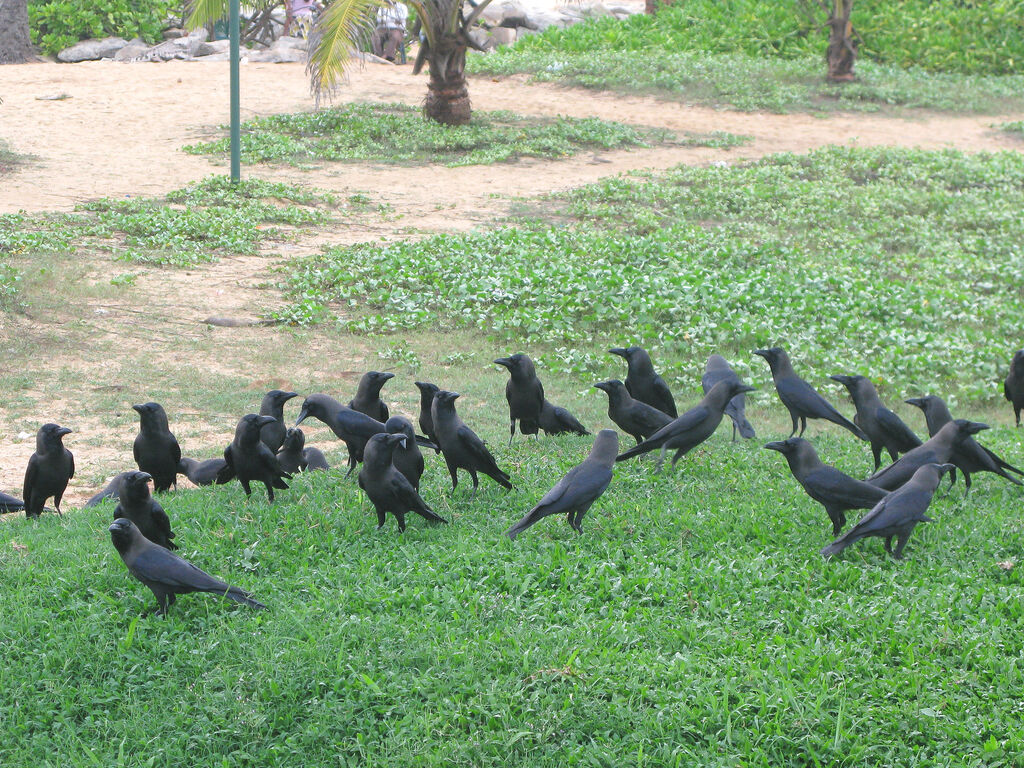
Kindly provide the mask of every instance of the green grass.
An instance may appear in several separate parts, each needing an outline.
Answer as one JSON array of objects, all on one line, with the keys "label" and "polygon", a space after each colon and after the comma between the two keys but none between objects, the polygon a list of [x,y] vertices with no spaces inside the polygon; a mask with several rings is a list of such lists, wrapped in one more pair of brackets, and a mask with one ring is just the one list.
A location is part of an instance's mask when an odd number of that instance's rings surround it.
[{"label": "green grass", "polygon": [[[326,161],[375,162],[410,164],[436,163],[457,166],[510,162],[523,157],[552,158],[569,157],[584,149],[603,150],[668,143],[701,146],[732,146],[745,142],[746,138],[720,132],[709,134],[689,134],[679,137],[666,130],[641,128],[590,118],[528,118],[508,112],[475,112],[470,125],[453,127],[425,120],[419,110],[402,104],[353,104],[329,110],[270,116],[246,122],[242,127],[242,158],[245,163],[282,162],[300,165]],[[211,142],[187,146],[185,151],[195,154],[227,155],[228,138]]]},{"label": "green grass", "polygon": [[1024,121],[1016,121],[1014,122],[1010,122],[1004,123],[999,126],[1001,130],[1014,134],[1018,134],[1024,138]]},{"label": "green grass", "polygon": [[606,347],[631,342],[655,349],[677,387],[695,388],[705,356],[718,350],[763,373],[750,350],[777,343],[793,348],[800,365],[830,373],[858,372],[870,375],[888,394],[903,396],[929,391],[974,400],[990,398],[1024,326],[1024,158],[1016,153],[966,155],[955,152],[829,148],[805,156],[781,155],[734,167],[680,168],[661,174],[610,179],[543,203],[544,217],[490,232],[437,236],[415,242],[336,248],[288,266],[285,281],[291,303],[279,315],[293,324],[333,320],[354,333],[404,334],[411,329],[474,329],[498,344],[546,350],[541,356],[553,371],[573,373],[589,383],[607,367]]},{"label": "green grass", "polygon": [[[453,524],[431,527],[416,517],[402,536],[391,520],[381,533],[355,482],[332,474],[298,478],[272,507],[258,493],[247,503],[237,484],[164,496],[184,557],[254,593],[270,610],[258,613],[202,595],[182,596],[166,620],[138,616],[154,604],[147,589],[130,578],[108,540],[112,506],[31,521],[0,520],[0,761],[6,768],[108,765],[324,766],[328,765],[579,766],[1018,765],[1024,746],[1019,697],[1023,632],[1021,564],[1006,571],[998,563],[1018,560],[1024,541],[1017,488],[985,475],[965,504],[959,490],[932,505],[933,524],[917,528],[902,564],[886,558],[878,540],[869,540],[828,563],[817,552],[829,539],[826,515],[798,487],[779,458],[754,442],[730,445],[724,431],[682,462],[676,474],[654,475],[650,462],[618,464],[612,486],[584,521],[585,536],[575,537],[560,517],[544,520],[511,544],[501,534],[587,451],[588,439],[520,441],[506,450],[497,430],[489,437],[518,489],[508,494],[486,480],[474,503],[462,486],[452,495],[440,460],[430,455],[422,494]],[[833,433],[815,438],[824,457],[861,476],[871,464],[863,444]],[[985,435],[999,451],[1011,451],[1017,438],[1009,427]],[[472,425],[480,409],[465,409]]]},{"label": "green grass", "polygon": [[161,198],[104,199],[79,205],[73,214],[13,214],[0,216],[0,255],[30,256],[40,253],[69,253],[86,249],[108,251],[121,261],[186,266],[216,260],[221,254],[255,254],[261,243],[287,236],[286,228],[307,228],[325,224],[331,219],[327,209],[337,208],[338,202],[330,193],[318,193],[293,185],[249,179],[234,187],[226,176],[212,176]]},{"label": "green grass", "polygon": [[[688,0],[659,9],[656,15],[635,14],[621,20],[607,16],[561,29],[555,27],[517,42],[515,50],[571,54],[631,52],[653,52],[664,54],[685,51],[705,54],[739,54],[756,58],[823,59],[827,43],[827,11],[816,0]],[[851,19],[858,37],[861,61],[938,72],[997,75],[1024,74],[1024,4],[1019,0],[998,0],[984,3],[953,0],[857,0]]]},{"label": "green grass", "polygon": [[915,109],[996,114],[1024,109],[1024,75],[999,76],[935,73],[863,61],[857,62],[857,82],[839,85],[826,83],[824,62],[818,57],[783,59],[751,56],[743,53],[708,53],[683,49],[624,51],[603,49],[574,51],[522,48],[516,46],[469,58],[469,71],[487,76],[529,73],[535,80],[630,93],[649,93],[676,100],[734,108],[747,111],[762,110],[775,112],[812,111],[898,112]]}]

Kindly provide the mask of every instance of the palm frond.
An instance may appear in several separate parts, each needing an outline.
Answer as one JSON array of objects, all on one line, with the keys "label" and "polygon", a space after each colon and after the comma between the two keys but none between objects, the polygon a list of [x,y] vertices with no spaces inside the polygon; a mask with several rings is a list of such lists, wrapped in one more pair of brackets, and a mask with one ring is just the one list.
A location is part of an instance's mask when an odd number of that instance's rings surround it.
[{"label": "palm frond", "polygon": [[375,26],[377,9],[384,4],[384,0],[334,0],[318,18],[310,44],[311,53],[307,68],[311,78],[311,87],[318,100],[324,94],[329,94],[343,77],[355,54],[368,38]]},{"label": "palm frond", "polygon": [[482,0],[472,11],[469,16],[465,19],[464,26],[467,30],[470,28],[484,10],[485,10],[492,0]]},{"label": "palm frond", "polygon": [[228,0],[192,0],[189,4],[189,11],[186,23],[189,29],[197,29],[227,17],[228,13]]},{"label": "palm frond", "polygon": [[435,5],[427,0],[407,0],[407,5],[410,5],[415,11],[420,21],[420,26],[429,44],[436,45],[437,39],[435,30],[435,26],[432,21],[432,16],[436,11]]}]

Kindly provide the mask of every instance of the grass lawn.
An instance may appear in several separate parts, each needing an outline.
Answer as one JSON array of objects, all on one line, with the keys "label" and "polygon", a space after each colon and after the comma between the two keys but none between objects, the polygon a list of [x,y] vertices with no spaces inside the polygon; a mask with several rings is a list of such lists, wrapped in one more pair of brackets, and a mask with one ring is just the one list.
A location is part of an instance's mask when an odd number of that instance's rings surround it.
[{"label": "grass lawn", "polygon": [[[578,539],[559,517],[547,519],[510,544],[501,533],[588,449],[585,437],[493,446],[518,488],[509,494],[487,481],[473,503],[464,487],[450,493],[441,460],[430,456],[423,494],[452,524],[431,527],[416,517],[403,537],[392,522],[379,533],[369,504],[339,471],[298,478],[275,506],[256,495],[247,503],[238,486],[175,493],[163,499],[187,558],[251,591],[271,609],[260,614],[201,595],[183,596],[166,620],[138,616],[153,604],[149,591],[129,577],[105,533],[112,507],[0,524],[0,688],[1,761],[5,766],[206,764],[230,766],[387,765],[1013,765],[1024,748],[1019,696],[1024,625],[1019,558],[1024,540],[1018,488],[986,475],[965,504],[959,488],[931,508],[936,524],[918,527],[902,564],[888,559],[875,539],[829,563],[817,554],[830,537],[826,515],[797,487],[780,458],[754,441],[731,445],[724,430],[669,474],[654,475],[651,461],[618,465],[611,489],[584,521],[585,535]],[[866,446],[812,426],[822,456],[861,476],[871,467]],[[1006,453],[1019,441],[1006,427],[987,440]]]},{"label": "grass lawn", "polygon": [[[397,411],[415,412],[414,377],[460,390],[459,413],[491,446],[516,488],[507,493],[486,479],[472,501],[465,477],[453,494],[441,459],[429,453],[422,495],[451,524],[432,526],[413,518],[403,536],[391,520],[382,532],[354,479],[342,479],[344,453],[322,428],[312,436],[339,469],[296,478],[272,506],[259,491],[248,502],[237,484],[163,496],[184,557],[251,592],[270,609],[259,613],[203,595],[182,596],[165,619],[139,616],[154,605],[150,591],[129,576],[108,539],[113,505],[40,518],[0,517],[0,759],[1,766],[317,766],[338,765],[581,766],[1013,766],[1024,752],[1021,489],[991,475],[980,475],[968,500],[959,485],[928,510],[937,522],[917,527],[901,563],[887,558],[878,539],[863,542],[828,563],[818,553],[831,537],[826,513],[803,494],[781,457],[760,447],[790,430],[755,347],[784,342],[800,372],[849,414],[853,410],[828,373],[870,374],[889,403],[926,391],[948,395],[956,413],[991,422],[981,441],[1020,466],[1024,449],[996,390],[1012,351],[1022,344],[1024,162],[1015,154],[829,149],[737,165],[623,177],[540,201],[523,201],[520,218],[494,231],[334,249],[293,261],[279,273],[283,326],[210,331],[193,323],[165,328],[125,354],[122,337],[96,339],[86,323],[22,324],[7,353],[17,365],[0,374],[11,411],[22,415],[59,401],[96,425],[69,436],[69,447],[132,438],[136,421],[124,405],[146,395],[163,402],[188,454],[203,436],[229,434],[235,420],[277,384],[347,396],[357,372],[373,366],[401,374],[384,392]],[[656,474],[652,461],[626,461],[576,537],[560,517],[548,518],[510,543],[502,534],[589,450],[590,438],[507,439],[504,374],[489,361],[512,350],[533,353],[551,400],[574,411],[593,431],[606,425],[605,398],[591,383],[624,374],[623,363],[602,350],[632,341],[649,345],[684,408],[695,402],[707,352],[722,350],[759,390],[750,400],[757,440],[730,444],[728,425],[669,472]],[[93,291],[117,291],[129,303],[140,285],[65,286],[60,219],[41,218],[7,259],[23,280],[13,290],[38,315],[62,300],[70,317]],[[870,451],[846,432],[812,423],[808,433],[824,460],[859,478],[870,474]],[[281,189],[275,197],[319,217],[335,204]],[[112,358],[87,376],[67,360]],[[156,239],[136,245],[142,258],[167,252]],[[96,263],[77,267],[102,271],[117,255],[97,250]],[[922,432],[921,416],[898,404],[909,425]],[[120,223],[104,225],[102,239],[124,236]],[[197,224],[196,243],[215,228]]]},{"label": "grass lawn", "polygon": [[818,56],[789,59],[760,58],[740,53],[713,53],[674,50],[632,51],[604,50],[578,52],[510,47],[491,53],[470,56],[468,69],[473,74],[496,76],[524,73],[541,82],[557,82],[601,90],[620,91],[627,94],[648,93],[668,99],[748,111],[793,112],[831,112],[835,111],[899,113],[918,109],[999,114],[1024,110],[1024,75],[979,75],[929,72],[861,61],[856,65],[857,81],[846,84],[826,83],[824,64]]},{"label": "grass lawn", "polygon": [[1019,153],[966,155],[955,152],[828,148],[804,156],[782,155],[735,166],[677,169],[666,173],[610,179],[525,209],[521,223],[471,235],[441,236],[384,246],[378,243],[332,249],[289,266],[284,275],[291,303],[280,312],[281,319],[301,323],[329,322],[352,332],[400,336],[416,329],[438,333],[470,328],[499,345],[533,349],[549,370],[575,375],[588,384],[605,375],[608,348],[628,341],[652,348],[676,388],[696,390],[707,355],[722,351],[748,374],[767,370],[750,350],[779,343],[794,350],[794,361],[823,373],[858,372],[872,377],[891,398],[934,392],[965,402],[1002,397],[999,385],[1024,327],[1024,161]]}]

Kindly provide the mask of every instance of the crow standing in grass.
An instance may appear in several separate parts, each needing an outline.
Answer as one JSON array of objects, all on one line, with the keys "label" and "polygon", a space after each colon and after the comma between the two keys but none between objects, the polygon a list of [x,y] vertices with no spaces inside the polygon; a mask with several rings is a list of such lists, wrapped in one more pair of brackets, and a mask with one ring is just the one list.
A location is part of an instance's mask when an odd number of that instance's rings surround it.
[{"label": "crow standing in grass", "polygon": [[805,381],[797,376],[793,369],[788,355],[785,350],[779,347],[755,350],[754,354],[765,358],[769,365],[779,398],[788,410],[792,420],[792,429],[790,437],[795,435],[799,426],[801,437],[804,432],[808,418],[821,418],[844,427],[861,439],[867,441],[868,437],[861,429],[844,417]]},{"label": "crow standing in grass", "polygon": [[122,485],[124,478],[133,471],[119,473],[113,477],[103,489],[94,495],[85,503],[84,508],[92,508],[99,505],[104,499],[118,499],[120,494]]},{"label": "crow standing in grass", "polygon": [[237,477],[247,497],[251,495],[250,481],[261,482],[266,486],[269,501],[274,502],[274,488],[287,489],[288,485],[284,481],[292,476],[283,470],[275,455],[261,440],[260,434],[262,427],[273,421],[273,417],[248,414],[241,418],[236,428],[234,439],[224,451],[225,466],[218,478],[219,483]]},{"label": "crow standing in grass", "polygon": [[366,445],[364,464],[358,476],[358,484],[367,494],[376,509],[379,530],[385,525],[387,511],[395,516],[401,533],[406,529],[405,514],[411,510],[429,521],[444,523],[448,522],[430,509],[403,473],[396,468],[392,460],[394,449],[410,440],[404,433],[392,434],[379,434],[372,437]]},{"label": "crow standing in grass", "polygon": [[[714,354],[709,357],[701,382],[704,394],[708,393],[716,384],[723,380],[734,381],[742,383],[726,359],[720,355]],[[745,394],[741,393],[733,398],[726,407],[725,414],[729,416],[733,425],[732,438],[735,442],[737,431],[743,439],[750,439],[756,436],[755,430],[746,418],[745,413]]]},{"label": "crow standing in grass", "polygon": [[521,353],[506,357],[497,359],[493,362],[508,369],[510,376],[505,392],[509,407],[510,429],[510,446],[515,433],[517,420],[522,435],[538,435],[541,412],[545,403],[544,389],[536,373],[534,364],[530,357]]},{"label": "crow standing in grass", "polygon": [[140,430],[134,442],[133,449],[134,457],[140,471],[146,472],[152,476],[155,490],[159,492],[166,491],[175,485],[181,454],[178,442],[170,430],[166,412],[160,404],[153,402],[131,406],[140,415]]},{"label": "crow standing in grass", "polygon": [[276,389],[267,393],[263,398],[260,408],[259,415],[272,417],[275,421],[267,424],[261,429],[261,441],[273,452],[277,452],[283,443],[287,428],[284,417],[283,408],[286,402],[298,396],[296,392],[287,392]]},{"label": "crow standing in grass", "polygon": [[304,455],[304,434],[301,429],[295,427],[287,429],[285,438],[281,447],[276,456],[283,471],[292,474],[305,470],[307,466],[307,461]]},{"label": "crow standing in grass", "polygon": [[368,371],[360,380],[355,397],[349,402],[348,407],[381,422],[386,422],[389,417],[389,409],[380,397],[381,389],[387,381],[394,377],[393,373],[373,371]]},{"label": "crow standing in grass", "polygon": [[539,426],[547,436],[568,433],[580,435],[590,435],[589,431],[566,409],[552,404],[545,399],[539,418]]},{"label": "crow standing in grass", "polygon": [[393,461],[395,468],[405,476],[414,490],[419,491],[420,479],[424,470],[425,462],[417,444],[413,424],[402,416],[392,416],[385,424],[387,433],[405,435],[408,439],[403,443],[396,444],[393,449]]},{"label": "crow standing in grass", "polygon": [[917,470],[926,464],[949,464],[958,446],[972,435],[989,428],[986,424],[959,419],[945,425],[931,438],[920,446],[906,453],[895,462],[872,475],[867,482],[890,491],[894,490],[910,480]]},{"label": "crow standing in grass", "polygon": [[599,432],[587,458],[561,478],[555,486],[517,523],[506,532],[510,539],[514,539],[520,533],[547,516],[566,513],[568,522],[578,533],[582,534],[581,521],[591,506],[605,491],[612,479],[612,469],[618,449],[618,434],[613,430],[606,429]]},{"label": "crow standing in grass", "polygon": [[672,417],[657,409],[631,397],[620,379],[596,383],[594,387],[606,392],[608,396],[608,417],[622,430],[633,437],[638,444],[672,421]]},{"label": "crow standing in grass", "polygon": [[[1020,481],[1008,474],[1007,470],[1024,476],[1024,472],[1005,461],[993,452],[980,444],[972,437],[968,437],[957,444],[950,461],[963,473],[967,493],[972,485],[971,474],[979,472],[992,472],[1016,484],[1021,485]],[[926,396],[919,398],[912,398],[904,401],[921,409],[924,413],[929,434],[934,437],[941,428],[953,420],[945,402],[937,396]],[[950,473],[951,483],[955,481],[955,471]]]},{"label": "crow standing in grass", "polygon": [[1004,398],[1011,403],[1014,412],[1017,427],[1021,427],[1021,412],[1024,407],[1024,350],[1018,350],[1012,358],[1008,374],[1004,382]]},{"label": "crow standing in grass", "polygon": [[711,436],[717,428],[724,414],[724,410],[732,399],[738,394],[755,390],[754,388],[735,381],[724,380],[715,385],[697,405],[656,432],[643,442],[618,456],[615,461],[621,461],[660,448],[661,452],[658,464],[659,470],[663,462],[667,449],[676,449],[671,465],[673,469],[681,457]]},{"label": "crow standing in grass", "polygon": [[803,438],[792,437],[786,440],[767,443],[764,448],[781,453],[786,459],[792,474],[811,498],[823,505],[833,525],[832,536],[838,536],[846,522],[845,512],[852,509],[870,509],[887,494],[887,490],[855,479],[828,465],[821,462],[813,446]]},{"label": "crow standing in grass", "polygon": [[466,470],[471,476],[473,484],[473,497],[478,487],[478,472],[483,473],[499,484],[508,489],[512,488],[509,475],[498,467],[494,458],[482,440],[461,420],[456,411],[454,402],[460,395],[454,392],[439,390],[435,397],[432,406],[432,420],[440,448],[451,476],[453,492],[458,482],[457,472],[460,468]]},{"label": "crow standing in grass", "polygon": [[300,471],[316,471],[329,469],[329,465],[323,453],[315,447],[305,445],[305,437],[301,429],[296,427],[287,429],[285,441],[277,456],[283,470],[291,474]]},{"label": "crow standing in grass", "polygon": [[[902,559],[902,552],[917,522],[934,522],[925,513],[940,482],[942,474],[955,468],[952,464],[927,463],[918,468],[909,481],[883,498],[846,534],[821,550],[822,555],[826,557],[834,556],[861,539],[869,537],[879,537],[885,540],[885,550],[896,559]],[[897,538],[897,549],[892,549],[892,538]]]},{"label": "crow standing in grass", "polygon": [[431,383],[416,381],[415,386],[420,390],[420,410],[418,418],[418,422],[421,430],[435,445],[438,443],[434,429],[431,412],[432,405],[435,394],[439,391],[439,387]]},{"label": "crow standing in grass", "polygon": [[56,424],[49,423],[42,426],[37,434],[35,452],[30,458],[26,472],[23,491],[24,505],[26,517],[37,517],[41,515],[46,498],[53,497],[56,511],[60,514],[60,501],[70,479],[74,477],[75,467],[73,455],[62,443],[63,436],[72,432],[69,428],[62,427]]},{"label": "crow standing in grass", "polygon": [[627,348],[611,348],[609,352],[625,359],[628,367],[625,383],[627,390],[632,397],[653,407],[674,418],[678,415],[672,394],[662,377],[655,372],[651,359],[647,351],[637,345]]},{"label": "crow standing in grass", "polygon": [[124,474],[120,489],[119,502],[114,511],[113,519],[125,518],[131,520],[146,539],[167,549],[172,550],[179,548],[172,542],[175,536],[171,529],[169,518],[163,508],[152,496],[149,489],[149,482],[152,478],[147,472],[131,471]]},{"label": "crow standing in grass", "polygon": [[358,462],[363,461],[363,452],[367,441],[375,434],[386,432],[385,424],[361,412],[345,406],[325,394],[312,394],[305,399],[295,426],[301,424],[306,418],[311,416],[321,421],[331,428],[335,435],[345,443],[348,453],[348,470],[346,477],[351,474]]},{"label": "crow standing in grass", "polygon": [[118,518],[109,527],[112,541],[129,572],[151,590],[158,603],[157,615],[165,614],[178,595],[194,592],[204,592],[219,594],[232,600],[259,609],[267,607],[251,598],[248,593],[211,576],[177,555],[147,539],[130,519]]},{"label": "crow standing in grass", "polygon": [[0,492],[0,514],[17,512],[24,509],[24,503],[22,500],[8,494]]},{"label": "crow standing in grass", "polygon": [[194,484],[198,486],[206,486],[221,482],[217,478],[227,465],[223,458],[214,458],[202,461],[183,457],[179,463],[179,473],[184,475]]},{"label": "crow standing in grass", "polygon": [[881,452],[883,448],[887,451],[892,461],[896,461],[899,455],[907,452],[921,445],[921,441],[913,431],[892,411],[883,405],[873,384],[868,378],[858,375],[832,375],[830,378],[844,385],[849,392],[856,409],[854,423],[869,437],[874,461],[874,471],[878,471],[881,465]]}]

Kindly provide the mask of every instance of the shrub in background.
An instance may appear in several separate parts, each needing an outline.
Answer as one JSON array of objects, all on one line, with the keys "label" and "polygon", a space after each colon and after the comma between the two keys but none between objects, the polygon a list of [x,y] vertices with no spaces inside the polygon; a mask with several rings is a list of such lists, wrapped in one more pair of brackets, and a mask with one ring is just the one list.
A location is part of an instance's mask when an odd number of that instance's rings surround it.
[{"label": "shrub in background", "polygon": [[148,42],[159,41],[169,10],[177,4],[171,0],[30,0],[28,7],[32,40],[47,54],[53,55],[83,39],[116,36],[128,39],[138,37]]}]

